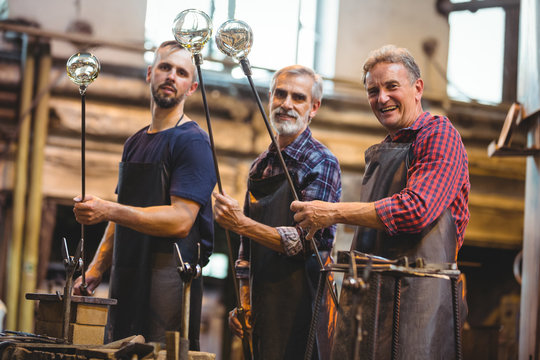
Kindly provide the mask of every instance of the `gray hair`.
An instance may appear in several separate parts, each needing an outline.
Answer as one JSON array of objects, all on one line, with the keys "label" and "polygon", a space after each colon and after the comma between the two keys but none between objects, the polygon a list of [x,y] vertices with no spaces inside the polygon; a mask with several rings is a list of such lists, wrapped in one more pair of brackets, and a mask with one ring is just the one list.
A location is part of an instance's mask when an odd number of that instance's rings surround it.
[{"label": "gray hair", "polygon": [[420,70],[411,53],[406,48],[399,48],[393,45],[386,45],[378,49],[372,51],[364,63],[363,68],[363,75],[362,79],[365,86],[366,82],[366,78],[367,74],[373,67],[379,63],[401,63],[406,69],[408,73],[411,84],[412,84],[421,77]]},{"label": "gray hair", "polygon": [[276,85],[276,79],[282,74],[290,74],[296,76],[309,76],[313,81],[311,92],[312,101],[321,101],[323,96],[323,80],[321,76],[316,73],[311,69],[302,65],[291,65],[283,68],[275,72],[272,78],[271,83],[270,91],[273,95]]}]

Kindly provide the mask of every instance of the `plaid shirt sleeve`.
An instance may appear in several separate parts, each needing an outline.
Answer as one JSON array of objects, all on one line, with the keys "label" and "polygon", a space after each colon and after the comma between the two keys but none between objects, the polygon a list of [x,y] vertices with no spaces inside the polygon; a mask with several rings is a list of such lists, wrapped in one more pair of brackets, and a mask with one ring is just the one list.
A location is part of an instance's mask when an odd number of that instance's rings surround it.
[{"label": "plaid shirt sleeve", "polygon": [[[326,158],[311,169],[308,174],[304,177],[304,187],[301,191],[302,199],[304,201],[320,200],[330,202],[336,202],[340,200],[341,194],[341,175],[339,165],[335,159],[331,158]],[[276,228],[281,237],[285,253],[289,256],[293,256],[299,253],[305,249],[311,248],[311,246],[305,246],[304,244],[307,233],[297,225],[293,226]],[[314,238],[319,250],[328,250],[332,248],[336,229],[336,225],[331,226],[320,230],[315,233]],[[310,164],[305,167],[311,167]]]},{"label": "plaid shirt sleeve", "polygon": [[408,171],[408,176],[406,188],[394,195],[375,202],[376,212],[391,236],[399,233],[414,233],[418,232],[438,218],[443,211],[456,199],[463,183],[462,178],[467,166],[466,154],[459,134],[449,121],[436,121],[433,126],[427,126],[419,131],[413,146],[414,159]]},{"label": "plaid shirt sleeve", "polygon": [[[319,200],[329,202],[339,202],[341,198],[341,174],[339,164],[335,158],[327,158],[312,170],[316,175],[312,182],[301,191],[303,201]],[[331,250],[333,245],[337,226],[335,224],[326,228],[317,231],[314,236],[315,241],[319,250]],[[297,230],[304,242],[307,233],[297,225]]]}]

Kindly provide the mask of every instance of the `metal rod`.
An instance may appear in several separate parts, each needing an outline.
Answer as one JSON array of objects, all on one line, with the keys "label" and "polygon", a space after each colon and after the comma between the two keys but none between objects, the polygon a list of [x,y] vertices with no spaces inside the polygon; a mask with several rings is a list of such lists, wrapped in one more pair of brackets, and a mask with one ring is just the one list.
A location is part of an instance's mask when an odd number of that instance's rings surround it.
[{"label": "metal rod", "polygon": [[[295,200],[298,201],[299,199],[291,177],[282,155],[281,150],[274,135],[269,121],[265,111],[262,105],[262,102],[259,96],[252,79],[250,66],[248,60],[244,58],[240,62],[242,68],[248,80],[253,93],[256,99],[257,104],[266,126],[267,130],[272,142],[276,149],[277,154],[285,175],[289,184],[289,186]],[[321,270],[324,271],[325,269],[315,241],[312,237],[310,242],[313,249]],[[328,276],[326,276],[326,280],[330,294],[336,307],[338,307],[338,300]]]},{"label": "metal rod", "polygon": [[458,291],[458,278],[452,276],[451,282],[452,292],[453,306],[454,324],[455,346],[455,356],[456,360],[462,360],[462,350],[461,331],[460,306],[460,297]]},{"label": "metal rod", "polygon": [[[216,153],[212,127],[210,119],[209,111],[201,67],[202,57],[199,53],[192,56],[194,58],[198,74],[203,103],[210,142],[217,182],[219,192],[223,195],[223,190]],[[225,228],[226,239],[227,237],[227,243],[229,250],[229,260],[232,272],[236,298],[237,300],[237,304],[241,307],[239,288],[236,277],[236,273],[234,263],[232,256],[232,250],[229,231]]]},{"label": "metal rod", "polygon": [[68,270],[66,273],[66,278],[64,290],[63,301],[63,321],[62,332],[63,338],[65,342],[69,343],[69,331],[71,312],[71,293],[73,280],[72,277],[73,273]]},{"label": "metal rod", "polygon": [[184,281],[183,298],[183,316],[181,326],[181,337],[185,339],[189,339],[189,328],[190,306],[190,301],[191,287],[192,281],[190,280],[185,282]]},{"label": "metal rod", "polygon": [[363,323],[363,307],[362,303],[357,300],[359,294],[354,294],[355,298],[353,310],[355,307],[356,309],[355,319],[356,323],[356,334],[354,347],[354,351],[353,360],[360,360],[360,350],[363,339]]},{"label": "metal rod", "polygon": [[[253,93],[256,99],[257,104],[266,126],[268,133],[275,148],[281,165],[288,182],[291,191],[295,200],[298,201],[299,199],[291,177],[285,162],[280,148],[274,135],[269,121],[265,111],[262,105],[262,102],[259,96],[252,79],[250,67],[249,63],[247,59],[242,59],[240,62],[246,76],[248,80]],[[320,266],[322,264],[322,260],[319,259]]]},{"label": "metal rod", "polygon": [[391,359],[393,360],[397,359],[398,355],[399,347],[399,332],[400,310],[401,283],[401,277],[395,277],[394,299],[393,316],[392,338],[391,355]]},{"label": "metal rod", "polygon": [[321,271],[319,276],[316,295],[315,302],[313,308],[311,321],[308,336],[304,360],[308,360],[312,359],[313,348],[316,338],[317,329],[319,314],[325,286],[323,279],[327,275]]},{"label": "metal rod", "polygon": [[[86,127],[85,114],[85,88],[81,87],[80,91],[81,93],[81,201],[84,201],[85,195],[85,180],[86,176],[85,169],[85,131]],[[85,249],[84,242],[85,228],[84,224],[81,224],[81,260],[82,258],[81,270],[82,282],[81,287],[83,295],[87,295],[87,287],[85,275],[85,264],[84,253],[85,255],[84,247]]]},{"label": "metal rod", "polygon": [[[214,165],[217,181],[218,189],[221,194],[223,194],[223,190],[221,180],[217,158],[215,147],[213,134],[209,111],[201,68],[202,60],[202,56],[200,53],[192,55],[197,69],[203,103],[206,119],[208,133],[213,157]],[[244,310],[241,302],[240,291],[236,274],[235,264],[232,255],[232,246],[228,229],[224,229],[227,243],[229,263],[231,268],[237,307],[237,313],[243,314]],[[245,319],[242,315],[241,323],[244,331],[242,340],[245,360],[252,359],[251,340],[245,325]]]},{"label": "metal rod", "polygon": [[373,274],[373,280],[375,284],[373,290],[373,294],[374,298],[373,303],[374,309],[372,315],[372,320],[371,349],[370,360],[376,360],[378,338],[377,333],[379,325],[378,323],[379,317],[380,303],[381,281],[381,274],[377,272]]}]

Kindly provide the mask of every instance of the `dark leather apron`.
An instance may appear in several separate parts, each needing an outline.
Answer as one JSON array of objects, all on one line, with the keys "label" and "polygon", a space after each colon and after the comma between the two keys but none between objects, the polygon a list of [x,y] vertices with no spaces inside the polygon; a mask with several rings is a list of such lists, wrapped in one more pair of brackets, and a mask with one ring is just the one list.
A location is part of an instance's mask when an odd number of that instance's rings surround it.
[{"label": "dark leather apron", "polygon": [[[253,350],[255,359],[295,360],[304,358],[312,313],[312,303],[315,295],[319,274],[319,267],[315,255],[300,255],[289,257],[261,245],[254,241],[250,241],[250,276],[253,335]],[[289,209],[293,196],[284,175],[282,174],[264,179],[250,179],[248,186],[250,192],[249,213],[250,218],[270,226],[290,226],[294,223],[293,214]],[[313,359],[328,359],[334,327],[335,312],[328,291],[322,302],[317,335],[317,348],[313,353]],[[323,262],[331,261],[328,252],[320,252]]]},{"label": "dark leather apron", "polygon": [[[401,281],[401,298],[398,355],[398,359],[454,359],[454,332],[451,281],[443,279],[403,277]],[[378,320],[369,317],[374,313],[374,275],[370,280],[370,289],[367,294],[354,296],[350,290],[343,288],[340,299],[340,309],[332,360],[353,359],[357,329],[355,318],[358,303],[363,305],[362,327],[364,334],[360,349],[360,358],[369,360],[374,353],[376,359],[391,359],[391,353],[393,305],[395,277],[388,275],[382,275]],[[457,232],[450,210],[446,209],[441,216],[419,234],[401,234],[390,237],[386,232],[368,228],[359,227],[352,244],[351,249],[392,259],[408,256],[414,261],[418,257],[424,258],[426,263],[454,263],[456,259]],[[392,195],[401,191],[406,185],[411,143],[382,143],[370,147],[366,152],[366,167],[361,190],[360,202],[372,202]],[[377,348],[373,349],[373,336],[376,336]],[[374,322],[377,326],[374,333],[373,326]]]},{"label": "dark leather apron", "polygon": [[[147,341],[165,342],[165,330],[180,331],[181,322],[182,294],[183,285],[176,268],[173,249],[173,243],[178,243],[184,261],[195,265],[197,261],[197,245],[199,238],[198,217],[188,236],[182,239],[150,236],[116,224],[110,287],[110,297],[118,299],[118,304],[112,307],[109,314],[108,333],[111,341],[137,334],[143,335]],[[123,162],[120,165],[118,188],[118,203],[140,207],[170,205],[169,184],[169,174],[162,163],[147,163]],[[191,291],[190,322],[189,328],[190,349],[199,351],[199,334],[201,311],[202,287],[202,278],[193,280]]]}]

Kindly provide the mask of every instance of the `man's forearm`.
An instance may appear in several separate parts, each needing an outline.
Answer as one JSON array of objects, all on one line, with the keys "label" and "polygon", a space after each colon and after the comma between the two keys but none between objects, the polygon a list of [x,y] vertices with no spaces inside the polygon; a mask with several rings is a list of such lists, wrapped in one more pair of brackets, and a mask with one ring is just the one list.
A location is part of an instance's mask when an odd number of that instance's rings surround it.
[{"label": "man's forearm", "polygon": [[112,203],[109,219],[118,224],[149,235],[165,237],[186,237],[194,221],[191,217],[191,214],[188,209],[184,208],[175,209],[172,205],[168,205],[149,207],[135,207]]},{"label": "man's forearm", "polygon": [[339,223],[353,225],[357,225],[381,230],[385,228],[383,223],[377,214],[374,203],[358,202],[345,202],[343,203],[336,203],[331,206],[331,215],[333,219],[333,223]]},{"label": "man's forearm", "polygon": [[114,241],[115,223],[109,222],[106,228],[105,232],[96,252],[92,261],[88,267],[88,270],[96,273],[96,275],[100,276],[104,273],[111,267],[113,253]]},{"label": "man's forearm", "polygon": [[283,253],[285,252],[282,243],[281,237],[277,230],[274,228],[258,222],[247,217],[245,217],[240,225],[236,227],[233,231],[237,232],[240,235],[247,237],[272,250]]},{"label": "man's forearm", "polygon": [[368,227],[382,230],[386,228],[378,215],[375,208],[375,203],[358,202],[338,203],[331,203],[320,201],[314,201],[306,202],[294,201],[291,205],[291,210],[295,212],[294,219],[304,229],[309,231],[306,239],[311,239],[317,230],[335,224],[340,223]]},{"label": "man's forearm", "polygon": [[86,197],[84,202],[76,202],[74,210],[77,220],[83,224],[94,224],[105,221],[110,221],[148,235],[164,237],[175,237],[182,238],[188,235],[199,211],[200,205],[194,201],[174,196],[171,196],[171,205],[166,205],[143,207],[134,207],[100,199],[91,195]]}]

